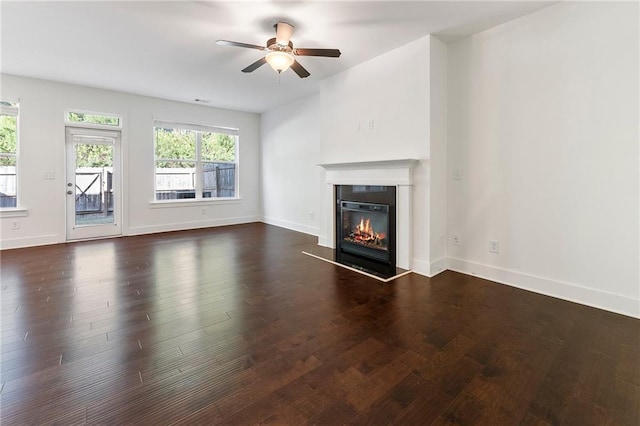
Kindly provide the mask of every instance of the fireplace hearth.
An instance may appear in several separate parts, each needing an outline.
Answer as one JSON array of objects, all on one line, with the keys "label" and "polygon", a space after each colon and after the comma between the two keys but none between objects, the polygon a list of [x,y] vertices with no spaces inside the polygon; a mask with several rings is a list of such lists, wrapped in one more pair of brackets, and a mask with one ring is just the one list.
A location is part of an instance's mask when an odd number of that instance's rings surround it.
[{"label": "fireplace hearth", "polygon": [[340,185],[335,185],[336,211],[336,249],[335,253],[337,262],[369,272],[386,275],[396,275],[396,186]]}]

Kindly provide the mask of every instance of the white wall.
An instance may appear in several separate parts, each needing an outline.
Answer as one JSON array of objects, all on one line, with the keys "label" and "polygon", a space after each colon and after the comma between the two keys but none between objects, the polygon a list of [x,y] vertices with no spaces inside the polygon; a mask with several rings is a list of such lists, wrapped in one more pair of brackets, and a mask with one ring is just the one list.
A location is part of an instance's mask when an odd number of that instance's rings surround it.
[{"label": "white wall", "polygon": [[274,109],[261,115],[262,171],[263,220],[268,223],[318,236],[323,215],[320,209],[321,199],[320,195],[324,187],[321,168],[316,165],[320,163],[321,150],[320,121],[321,114],[318,95],[313,95],[299,101]]},{"label": "white wall", "polygon": [[447,46],[435,37],[431,37],[429,53],[430,57],[429,66],[430,117],[429,168],[430,172],[428,186],[429,200],[430,254],[428,275],[433,276],[447,268],[447,252],[446,248],[447,234],[447,110]]},{"label": "white wall", "polygon": [[[259,179],[260,173],[259,115],[212,108],[84,87],[1,74],[2,98],[20,100],[20,145],[19,194],[21,207],[28,209],[28,216],[17,218],[21,224],[20,230],[10,230],[13,218],[0,218],[1,245],[5,248],[65,242],[65,140],[64,111],[71,109],[118,114],[123,117],[124,127],[122,132],[124,188],[123,234],[127,235],[255,221],[260,219]],[[153,135],[153,118],[240,128],[240,194],[243,200],[230,204],[213,203],[167,208],[153,208],[150,203],[154,196],[153,182],[154,170]],[[43,180],[44,171],[55,172],[55,180]]]},{"label": "white wall", "polygon": [[[402,158],[415,158],[426,159],[428,152],[429,124],[429,37],[425,37],[321,81],[322,141],[322,162],[327,163],[384,160]],[[373,129],[369,129],[368,123],[373,119]]]},{"label": "white wall", "polygon": [[[638,109],[639,41],[637,3],[601,3],[581,2],[556,5],[448,45],[449,93],[448,161],[450,169],[461,169],[462,181],[448,181],[448,226],[450,234],[457,233],[462,236],[462,246],[448,246],[452,268],[535,291],[634,316],[640,316],[639,230],[639,150]],[[489,253],[489,240],[500,240],[500,254]]]}]

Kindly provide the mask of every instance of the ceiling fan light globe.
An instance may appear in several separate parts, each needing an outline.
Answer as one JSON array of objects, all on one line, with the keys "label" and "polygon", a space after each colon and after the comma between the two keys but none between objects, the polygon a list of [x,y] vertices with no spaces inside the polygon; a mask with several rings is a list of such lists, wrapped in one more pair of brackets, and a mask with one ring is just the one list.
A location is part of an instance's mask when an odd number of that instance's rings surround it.
[{"label": "ceiling fan light globe", "polygon": [[276,71],[280,73],[287,70],[295,61],[293,55],[289,53],[280,51],[274,51],[266,54],[266,60],[269,65]]}]

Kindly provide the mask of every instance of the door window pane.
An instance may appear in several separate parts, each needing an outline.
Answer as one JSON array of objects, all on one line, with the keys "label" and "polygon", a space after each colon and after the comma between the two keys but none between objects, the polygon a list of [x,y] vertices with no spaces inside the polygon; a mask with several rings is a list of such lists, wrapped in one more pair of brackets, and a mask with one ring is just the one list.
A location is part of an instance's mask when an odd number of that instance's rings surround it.
[{"label": "door window pane", "polygon": [[75,225],[89,225],[114,223],[113,186],[113,167],[114,149],[113,145],[79,143],[75,145]]}]

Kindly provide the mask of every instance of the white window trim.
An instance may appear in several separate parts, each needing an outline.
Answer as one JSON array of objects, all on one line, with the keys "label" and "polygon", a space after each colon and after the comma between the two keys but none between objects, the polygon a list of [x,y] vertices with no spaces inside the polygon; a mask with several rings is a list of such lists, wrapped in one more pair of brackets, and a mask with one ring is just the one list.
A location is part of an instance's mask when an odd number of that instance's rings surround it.
[{"label": "white window trim", "polygon": [[155,200],[150,202],[149,204],[151,208],[164,208],[185,207],[185,205],[194,206],[202,206],[218,204],[241,204],[243,199],[239,197],[237,198],[226,197],[224,198],[205,198],[197,200],[198,199],[186,199],[164,200]]},{"label": "white window trim", "polygon": [[[19,106],[12,106],[0,105],[0,114],[4,115],[19,116]],[[6,102],[16,103],[18,102],[7,101]]]},{"label": "white window trim", "polygon": [[200,131],[232,135],[239,136],[239,129],[219,126],[202,124],[181,122],[169,121],[171,120],[154,119],[153,126],[158,127],[189,130]]}]

